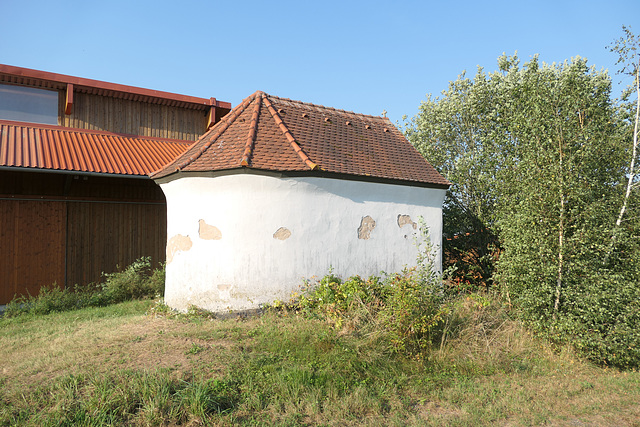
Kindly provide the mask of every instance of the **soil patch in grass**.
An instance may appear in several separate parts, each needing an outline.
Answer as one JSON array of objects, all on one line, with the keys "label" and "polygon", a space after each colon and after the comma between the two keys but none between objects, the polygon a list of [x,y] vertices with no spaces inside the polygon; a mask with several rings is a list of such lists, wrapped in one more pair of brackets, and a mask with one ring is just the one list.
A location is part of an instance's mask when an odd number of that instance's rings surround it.
[{"label": "soil patch in grass", "polygon": [[[79,373],[83,372],[104,373],[121,369],[142,370],[171,369],[179,376],[186,372],[205,370],[212,374],[224,374],[226,369],[225,359],[235,346],[231,340],[220,337],[219,325],[211,322],[184,322],[141,314],[128,316],[86,317],[79,313],[76,319],[70,319],[67,315],[63,320],[59,314],[47,315],[54,323],[44,330],[32,330],[30,324],[34,322],[41,323],[42,319],[33,318],[12,320],[11,327],[23,330],[24,334],[4,335],[0,331],[2,370],[2,376],[7,386],[13,385],[29,389],[69,372]],[[110,310],[106,307],[91,311]]]}]

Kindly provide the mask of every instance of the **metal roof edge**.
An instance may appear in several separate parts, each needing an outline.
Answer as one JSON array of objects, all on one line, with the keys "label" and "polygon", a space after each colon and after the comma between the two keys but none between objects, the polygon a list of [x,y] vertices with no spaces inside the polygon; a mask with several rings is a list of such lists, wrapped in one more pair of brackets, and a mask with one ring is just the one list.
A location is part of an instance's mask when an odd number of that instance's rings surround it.
[{"label": "metal roof edge", "polygon": [[38,168],[33,167],[11,166],[0,166],[0,171],[27,172],[55,173],[62,174],[85,176],[117,177],[121,178],[144,179],[150,179],[149,175],[120,174],[116,173],[109,173],[93,172],[62,169]]},{"label": "metal roof edge", "polygon": [[4,64],[0,64],[0,74],[7,74],[15,76],[47,81],[51,81],[64,84],[72,84],[79,87],[87,87],[148,97],[165,99],[180,102],[203,106],[231,109],[231,103],[223,101],[219,101],[214,98],[202,98],[168,92],[125,85],[78,77],[26,68],[8,65]]}]

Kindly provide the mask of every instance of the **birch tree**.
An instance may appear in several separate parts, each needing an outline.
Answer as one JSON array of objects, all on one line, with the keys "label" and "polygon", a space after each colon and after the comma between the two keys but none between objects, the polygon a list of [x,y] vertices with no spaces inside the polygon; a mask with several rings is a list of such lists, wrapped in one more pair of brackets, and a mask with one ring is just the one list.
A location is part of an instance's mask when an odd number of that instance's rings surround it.
[{"label": "birch tree", "polygon": [[562,64],[540,64],[535,58],[522,68],[511,67],[502,80],[509,93],[507,105],[499,106],[500,114],[510,117],[503,130],[513,157],[511,164],[500,171],[503,190],[497,213],[501,239],[505,250],[498,267],[502,283],[520,302],[532,316],[545,321],[556,320],[565,302],[567,307],[576,302],[571,298],[582,285],[581,281],[591,274],[587,271],[598,256],[597,251],[584,249],[601,247],[602,227],[611,216],[609,207],[616,196],[616,186],[622,167],[616,128],[615,109],[610,99],[611,83],[607,73],[588,67],[585,59],[577,58]]},{"label": "birch tree", "polygon": [[[407,137],[454,184],[445,209],[445,223],[453,236],[484,228],[493,232],[502,251],[495,267],[494,282],[533,329],[560,343],[572,343],[578,351],[595,361],[620,366],[640,366],[640,216],[628,213],[640,207],[633,191],[638,187],[638,152],[637,129],[631,130],[639,109],[619,108],[611,98],[611,80],[607,72],[588,66],[586,60],[578,57],[560,64],[541,64],[536,57],[521,66],[517,55],[498,58],[498,71],[487,73],[480,69],[473,80],[461,75],[439,98],[429,98],[422,104],[420,113],[406,125]],[[615,252],[610,251],[615,240]]]},{"label": "birch tree", "polygon": [[640,118],[640,37],[636,36],[632,33],[630,28],[623,26],[622,28],[625,35],[616,40],[613,45],[609,47],[610,51],[618,54],[619,58],[616,64],[622,64],[619,73],[629,75],[632,79],[632,83],[622,95],[623,102],[632,100],[635,95],[635,102],[627,104],[635,104],[635,108],[629,109],[636,112],[632,115],[633,128],[630,153],[629,164],[627,171],[627,184],[615,225],[614,233],[612,237],[611,247],[607,254],[607,260],[614,248],[617,233],[620,229],[628,206],[632,191],[636,190],[640,184],[637,171],[638,154],[638,130]]}]

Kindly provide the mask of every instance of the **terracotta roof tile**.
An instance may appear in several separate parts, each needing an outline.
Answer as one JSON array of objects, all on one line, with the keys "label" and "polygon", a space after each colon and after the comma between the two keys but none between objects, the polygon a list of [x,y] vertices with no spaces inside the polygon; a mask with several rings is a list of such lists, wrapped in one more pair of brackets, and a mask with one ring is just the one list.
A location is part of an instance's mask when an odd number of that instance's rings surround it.
[{"label": "terracotta roof tile", "polygon": [[271,96],[259,91],[247,98],[205,134],[188,150],[162,169],[153,174],[151,178],[161,178],[177,172],[216,171],[246,167],[255,169],[275,171],[310,171],[315,170],[341,174],[413,182],[445,187],[450,184],[415,149],[404,136],[387,118],[358,114],[348,111]]},{"label": "terracotta roof tile", "polygon": [[146,175],[160,168],[172,159],[184,152],[193,143],[188,141],[165,140],[123,135],[106,132],[74,129],[45,125],[6,121],[0,121],[0,167],[15,167],[129,175]]}]

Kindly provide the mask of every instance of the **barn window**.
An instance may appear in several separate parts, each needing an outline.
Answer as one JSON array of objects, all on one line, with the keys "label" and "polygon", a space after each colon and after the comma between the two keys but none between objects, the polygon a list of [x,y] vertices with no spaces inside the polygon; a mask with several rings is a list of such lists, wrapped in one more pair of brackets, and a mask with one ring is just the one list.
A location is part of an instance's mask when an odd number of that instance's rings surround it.
[{"label": "barn window", "polygon": [[58,124],[58,92],[56,91],[20,86],[0,84],[0,119],[56,125]]}]

